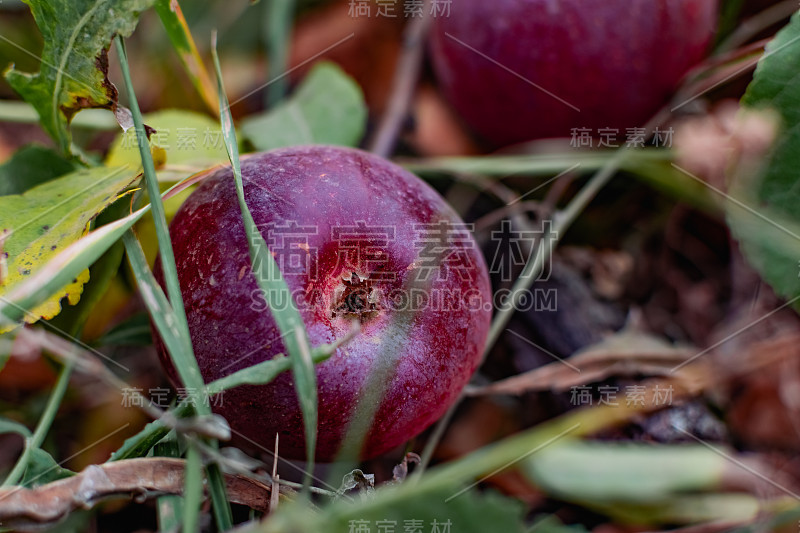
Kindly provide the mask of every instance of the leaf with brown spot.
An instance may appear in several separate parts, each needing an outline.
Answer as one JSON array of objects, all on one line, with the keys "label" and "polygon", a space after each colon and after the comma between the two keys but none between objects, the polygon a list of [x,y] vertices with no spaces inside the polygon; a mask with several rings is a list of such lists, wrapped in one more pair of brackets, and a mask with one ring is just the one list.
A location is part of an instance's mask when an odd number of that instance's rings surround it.
[{"label": "leaf with brown spot", "polygon": [[38,73],[23,73],[11,67],[5,74],[7,81],[40,115],[42,127],[50,134],[64,153],[70,152],[71,137],[68,126],[75,113],[86,108],[102,108],[115,109],[118,97],[117,90],[108,78],[108,48],[115,35],[129,36],[135,27],[140,13],[150,7],[155,0],[24,0],[29,6],[45,43],[41,55],[41,67]]}]

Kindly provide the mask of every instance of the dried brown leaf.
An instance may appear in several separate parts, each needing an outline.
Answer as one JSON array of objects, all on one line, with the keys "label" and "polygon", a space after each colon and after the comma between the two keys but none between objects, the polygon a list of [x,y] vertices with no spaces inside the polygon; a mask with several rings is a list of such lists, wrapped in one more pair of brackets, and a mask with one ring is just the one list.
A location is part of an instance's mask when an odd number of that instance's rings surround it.
[{"label": "dried brown leaf", "polygon": [[[46,484],[34,489],[15,487],[0,490],[0,522],[6,527],[20,528],[52,524],[74,510],[90,508],[102,500],[115,497],[120,498],[136,497],[137,501],[166,494],[181,495],[184,483],[184,463],[183,459],[163,458],[140,458],[89,466],[80,473],[72,477]],[[225,474],[227,492],[231,502],[238,503],[263,512],[267,511],[271,488],[262,482],[243,476]]]}]

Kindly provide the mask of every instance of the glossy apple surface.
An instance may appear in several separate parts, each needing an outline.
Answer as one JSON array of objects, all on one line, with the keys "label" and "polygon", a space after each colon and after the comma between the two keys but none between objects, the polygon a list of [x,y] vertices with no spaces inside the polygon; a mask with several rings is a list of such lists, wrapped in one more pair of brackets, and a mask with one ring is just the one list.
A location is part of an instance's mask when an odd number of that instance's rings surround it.
[{"label": "glossy apple surface", "polygon": [[665,104],[685,74],[705,56],[716,29],[718,10],[718,0],[460,0],[452,4],[449,15],[443,13],[436,17],[431,37],[432,60],[442,91],[454,107],[477,134],[493,146],[502,146],[534,139],[554,137],[571,137],[573,128],[586,128],[597,138],[599,129],[617,129],[624,139],[627,128],[641,127]]},{"label": "glossy apple surface", "polygon": [[[241,161],[246,200],[256,223],[289,286],[314,346],[332,342],[345,336],[356,319],[362,332],[317,368],[319,411],[317,460],[328,461],[336,456],[351,416],[367,390],[384,391],[362,451],[362,457],[377,456],[411,439],[439,418],[457,396],[479,363],[491,319],[491,289],[484,259],[464,224],[438,193],[414,175],[378,157],[353,149],[316,146],[283,149],[246,158]],[[194,350],[206,383],[286,352],[280,334],[251,271],[247,243],[230,168],[217,170],[187,199],[171,223],[170,230]],[[270,448],[279,432],[281,457],[305,458],[303,422],[290,373],[265,386],[244,386],[224,392],[214,410],[228,420],[239,443]],[[174,368],[160,345],[160,356],[172,381],[177,384]],[[376,377],[376,368],[391,368],[387,382]],[[162,284],[162,273],[157,266],[156,275]]]}]

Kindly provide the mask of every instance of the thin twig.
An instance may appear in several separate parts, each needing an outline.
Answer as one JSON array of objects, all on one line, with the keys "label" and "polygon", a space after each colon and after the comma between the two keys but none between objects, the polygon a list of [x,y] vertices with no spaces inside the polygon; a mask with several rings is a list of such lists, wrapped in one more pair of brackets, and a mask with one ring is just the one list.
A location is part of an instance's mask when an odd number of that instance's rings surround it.
[{"label": "thin twig", "polygon": [[368,146],[370,151],[383,157],[389,157],[392,152],[406,118],[419,79],[424,53],[424,45],[433,17],[428,16],[430,0],[425,0],[422,16],[415,18],[409,23],[404,35],[403,48],[394,77],[391,94],[387,110],[374,136]]},{"label": "thin twig", "polygon": [[275,450],[273,459],[272,478],[272,485],[271,483],[272,490],[269,507],[270,514],[277,511],[279,500],[278,496],[279,492],[279,475],[277,471],[279,452],[279,433],[276,431],[275,440]]}]

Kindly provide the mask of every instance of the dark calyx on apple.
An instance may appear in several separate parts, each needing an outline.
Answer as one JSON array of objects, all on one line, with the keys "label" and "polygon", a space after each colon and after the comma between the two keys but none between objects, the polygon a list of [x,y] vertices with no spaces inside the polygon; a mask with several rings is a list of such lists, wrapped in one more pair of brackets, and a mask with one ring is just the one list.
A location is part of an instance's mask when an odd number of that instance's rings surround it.
[{"label": "dark calyx on apple", "polygon": [[628,128],[641,127],[666,103],[685,74],[705,56],[717,26],[718,0],[461,0],[453,3],[449,16],[437,16],[431,38],[432,61],[443,93],[472,129],[488,143],[500,146],[541,138],[570,137],[573,129],[587,129],[596,138],[600,129],[615,130],[624,137]]},{"label": "dark calyx on apple", "polygon": [[[383,159],[358,150],[334,147],[316,146],[283,149],[242,158],[242,171],[246,202],[261,233],[286,280],[314,347],[332,342],[346,335],[358,320],[361,332],[317,368],[319,414],[317,460],[330,461],[338,454],[350,420],[366,390],[378,387],[383,393],[360,455],[365,458],[377,456],[408,441],[434,422],[453,403],[480,361],[491,319],[491,289],[484,258],[464,224],[437,192],[411,173]],[[182,206],[169,227],[194,351],[206,383],[286,352],[279,331],[253,272],[231,168],[222,168],[206,179]],[[225,391],[213,410],[227,419],[238,442],[270,447],[279,432],[281,457],[305,458],[303,419],[289,372],[267,385],[239,387]],[[170,380],[177,385],[177,375],[159,339],[155,339]],[[388,382],[376,382],[373,371],[388,360],[393,364]],[[157,264],[156,276],[163,285],[163,274]],[[272,305],[286,305],[275,296]]]}]

